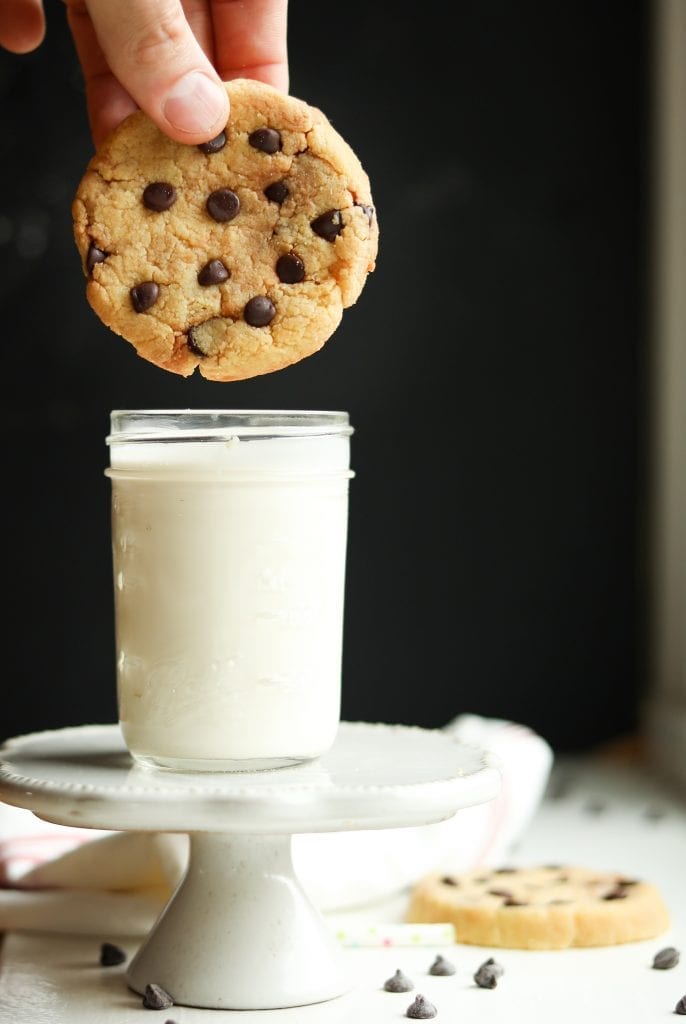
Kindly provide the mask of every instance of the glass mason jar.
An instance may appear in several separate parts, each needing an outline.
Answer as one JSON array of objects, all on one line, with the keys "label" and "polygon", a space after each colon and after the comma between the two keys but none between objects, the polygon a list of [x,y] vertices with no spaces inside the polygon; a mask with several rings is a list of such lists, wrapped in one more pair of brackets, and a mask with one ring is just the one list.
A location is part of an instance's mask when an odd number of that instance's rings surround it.
[{"label": "glass mason jar", "polygon": [[113,410],[109,435],[114,596],[119,720],[126,746],[137,763],[183,771],[234,771],[278,767],[319,756],[333,745],[340,717],[341,671],[351,426],[346,412],[195,410]]}]

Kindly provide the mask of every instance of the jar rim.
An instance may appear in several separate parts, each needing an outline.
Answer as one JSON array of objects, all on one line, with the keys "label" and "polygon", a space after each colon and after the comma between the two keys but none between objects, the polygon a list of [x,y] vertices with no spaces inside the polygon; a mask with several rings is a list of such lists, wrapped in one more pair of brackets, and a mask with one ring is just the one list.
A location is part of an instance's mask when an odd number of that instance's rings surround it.
[{"label": "jar rim", "polygon": [[350,436],[353,432],[347,412],[334,410],[237,409],[219,409],[168,408],[164,409],[115,409],[110,412],[110,432],[105,439],[107,444],[190,442],[222,442],[231,437],[259,439],[285,437],[335,435]]}]

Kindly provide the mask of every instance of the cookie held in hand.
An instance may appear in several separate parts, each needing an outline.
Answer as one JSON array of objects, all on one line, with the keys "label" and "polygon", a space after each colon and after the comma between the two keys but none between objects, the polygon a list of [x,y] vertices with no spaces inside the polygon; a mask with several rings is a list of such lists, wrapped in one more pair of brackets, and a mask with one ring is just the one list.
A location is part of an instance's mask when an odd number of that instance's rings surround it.
[{"label": "cookie held in hand", "polygon": [[169,140],[141,110],[130,115],[95,153],[78,187],[73,204],[74,235],[87,281],[86,294],[91,306],[106,325],[131,343],[141,357],[170,372],[189,377],[195,370],[213,381],[239,380],[279,370],[319,350],[338,327],[344,309],[355,303],[376,263],[378,226],[367,176],[354,152],[319,109],[264,84],[244,79],[226,83],[232,109],[226,130],[210,143],[193,147]]},{"label": "cookie held in hand", "polygon": [[659,935],[669,927],[669,916],[658,890],[651,884],[618,874],[597,871],[583,867],[553,865],[542,867],[481,870],[455,875],[433,874],[421,879],[412,892],[406,918],[411,923],[447,922],[454,925],[457,942],[490,947],[533,949],[604,946],[648,939]]}]

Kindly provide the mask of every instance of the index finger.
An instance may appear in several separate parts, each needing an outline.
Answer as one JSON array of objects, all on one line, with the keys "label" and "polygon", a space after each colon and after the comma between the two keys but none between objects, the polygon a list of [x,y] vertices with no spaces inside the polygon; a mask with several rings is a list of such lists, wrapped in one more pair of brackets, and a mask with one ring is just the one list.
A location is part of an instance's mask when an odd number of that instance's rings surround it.
[{"label": "index finger", "polygon": [[137,109],[137,105],[112,72],[100,46],[90,16],[83,0],[67,0],[67,18],[84,79],[89,123],[95,147],[129,114]]},{"label": "index finger", "polygon": [[287,44],[287,0],[211,0],[212,17],[214,29],[215,66],[221,78],[226,81],[241,77],[257,79],[287,92],[289,83]]}]

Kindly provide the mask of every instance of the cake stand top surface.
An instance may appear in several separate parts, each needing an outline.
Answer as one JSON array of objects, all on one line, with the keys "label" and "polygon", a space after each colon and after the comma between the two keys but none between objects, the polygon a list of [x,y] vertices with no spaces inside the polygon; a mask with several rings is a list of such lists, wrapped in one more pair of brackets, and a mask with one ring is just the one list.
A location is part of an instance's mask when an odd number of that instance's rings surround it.
[{"label": "cake stand top surface", "polygon": [[139,767],[131,759],[117,725],[88,725],[28,734],[8,740],[0,750],[0,800],[32,810],[37,816],[56,823],[102,829],[152,831],[206,831],[254,834],[303,833],[412,826],[445,820],[464,807],[488,801],[498,793],[501,781],[497,758],[486,750],[460,742],[440,730],[380,723],[342,722],[334,746],[322,757],[286,768],[244,773],[184,773]]}]

